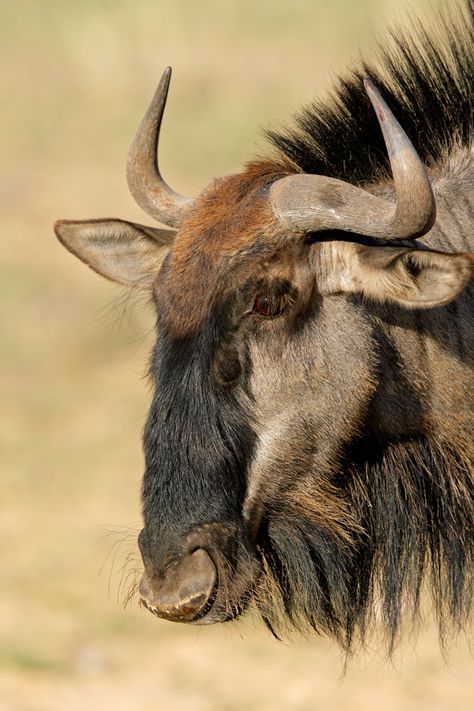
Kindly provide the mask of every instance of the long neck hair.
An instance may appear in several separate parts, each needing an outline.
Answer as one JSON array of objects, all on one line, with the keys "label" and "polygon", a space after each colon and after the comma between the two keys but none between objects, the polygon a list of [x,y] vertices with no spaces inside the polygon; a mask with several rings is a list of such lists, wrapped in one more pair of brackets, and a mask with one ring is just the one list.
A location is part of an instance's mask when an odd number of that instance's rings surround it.
[{"label": "long neck hair", "polygon": [[390,652],[399,638],[401,619],[416,621],[420,608],[420,597],[425,582],[430,591],[442,642],[446,641],[446,630],[456,632],[466,626],[472,608],[474,577],[474,487],[470,445],[454,447],[449,443],[422,438],[376,446],[363,440],[352,446],[330,486],[321,483],[321,500],[314,507],[328,510],[339,507],[338,525],[321,526],[311,510],[297,520],[286,514],[284,500],[270,514],[261,549],[267,575],[256,595],[256,605],[266,623],[277,635],[287,624],[303,631],[309,628],[335,637],[346,651],[351,651],[356,642],[364,642],[375,625],[385,632]]}]

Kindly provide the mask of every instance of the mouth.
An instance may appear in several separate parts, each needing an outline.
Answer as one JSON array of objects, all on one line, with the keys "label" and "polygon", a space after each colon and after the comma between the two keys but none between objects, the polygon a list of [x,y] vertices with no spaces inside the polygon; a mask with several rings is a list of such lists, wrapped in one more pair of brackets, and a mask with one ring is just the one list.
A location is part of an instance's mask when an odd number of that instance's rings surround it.
[{"label": "mouth", "polygon": [[140,596],[139,601],[139,605],[147,610],[156,617],[170,621],[178,622],[202,626],[233,621],[242,615],[248,607],[252,594],[248,593],[239,601],[233,602],[231,606],[223,601],[222,610],[213,609],[218,597],[219,589],[218,579],[206,603],[196,616],[196,617],[190,620],[186,619],[178,619],[175,617],[169,617],[163,613],[163,611],[147,602],[145,598]]},{"label": "mouth", "polygon": [[156,617],[170,621],[202,626],[233,621],[241,616],[247,609],[251,601],[258,578],[246,583],[244,590],[242,582],[234,581],[234,590],[230,600],[227,596],[229,586],[224,584],[220,587],[218,578],[205,604],[193,618],[186,616],[169,615],[163,610],[147,601],[141,594],[139,598],[139,605],[147,610]]},{"label": "mouth", "polygon": [[214,586],[207,602],[204,606],[199,612],[195,619],[192,622],[195,624],[206,624],[205,618],[211,610],[216,600],[218,594],[219,584],[219,577],[217,577]]},{"label": "mouth", "polygon": [[184,549],[170,564],[158,572],[152,561],[145,529],[140,533],[139,542],[145,569],[139,588],[140,605],[157,617],[171,621],[207,625],[234,620],[247,609],[262,571],[262,564],[256,549],[246,540],[244,544],[230,531],[222,526],[208,524],[188,535]]},{"label": "mouth", "polygon": [[193,620],[180,619],[173,617],[168,617],[163,611],[147,602],[144,597],[140,596],[139,601],[139,605],[145,608],[155,616],[169,621],[182,622],[188,622],[194,624],[207,624],[204,618],[205,618],[211,610],[217,597],[218,591],[218,582],[217,580],[206,603]]}]

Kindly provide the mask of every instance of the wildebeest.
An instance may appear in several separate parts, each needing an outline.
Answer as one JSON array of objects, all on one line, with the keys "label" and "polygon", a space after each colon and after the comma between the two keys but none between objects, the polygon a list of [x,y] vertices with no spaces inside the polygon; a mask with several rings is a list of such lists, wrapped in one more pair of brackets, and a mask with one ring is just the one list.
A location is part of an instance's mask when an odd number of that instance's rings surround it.
[{"label": "wildebeest", "polygon": [[145,568],[139,595],[149,611],[170,620],[203,624],[233,619],[252,603],[272,630],[281,629],[282,621],[332,635],[347,648],[365,634],[375,615],[394,643],[402,612],[416,616],[424,584],[430,589],[441,630],[465,624],[472,601],[474,535],[472,351],[474,188],[474,4],[470,1],[447,20],[439,37],[418,28],[412,37],[394,38],[376,65],[364,65],[339,81],[329,102],[317,102],[299,114],[292,129],[270,133],[270,157],[251,161],[241,173],[215,180],[193,199],[177,194],[162,180],[157,160],[157,146],[171,73],[167,68],[132,145],[127,164],[128,184],[137,202],[151,216],[171,229],[143,226],[116,219],[57,222],[56,232],[63,245],[101,275],[151,293],[157,314],[157,339],[150,366],[154,393],[144,435],[145,469],[142,493],[144,526],[138,540]]}]

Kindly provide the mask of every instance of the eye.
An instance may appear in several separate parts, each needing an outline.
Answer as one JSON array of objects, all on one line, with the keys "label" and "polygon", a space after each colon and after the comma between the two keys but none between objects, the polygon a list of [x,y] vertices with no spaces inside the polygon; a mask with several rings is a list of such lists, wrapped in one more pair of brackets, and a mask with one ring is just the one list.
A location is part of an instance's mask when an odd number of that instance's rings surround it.
[{"label": "eye", "polygon": [[265,295],[258,295],[255,300],[252,312],[266,318],[273,318],[282,314],[286,309],[288,305],[288,299],[281,295]]}]

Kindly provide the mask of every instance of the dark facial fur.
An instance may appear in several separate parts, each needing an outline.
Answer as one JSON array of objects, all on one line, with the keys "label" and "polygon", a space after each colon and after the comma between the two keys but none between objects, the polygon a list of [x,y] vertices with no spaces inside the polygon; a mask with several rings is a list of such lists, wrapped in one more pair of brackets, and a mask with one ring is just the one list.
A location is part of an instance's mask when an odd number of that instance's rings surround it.
[{"label": "dark facial fur", "polygon": [[[417,617],[423,585],[430,589],[442,636],[465,626],[472,607],[474,542],[473,427],[474,291],[470,285],[474,208],[473,107],[474,85],[474,3],[468,0],[442,24],[443,38],[435,40],[419,27],[413,40],[405,35],[380,55],[379,67],[365,66],[340,82],[332,101],[317,104],[301,113],[293,129],[269,136],[278,152],[272,159],[252,161],[242,173],[217,180],[199,195],[176,233],[115,220],[61,221],[56,228],[63,245],[100,273],[122,283],[153,290],[158,315],[157,338],[151,366],[154,394],[144,436],[146,467],[143,485],[144,530],[140,542],[147,575],[159,586],[173,565],[179,582],[179,563],[198,552],[212,592],[197,622],[231,620],[252,603],[272,630],[285,630],[286,625],[331,634],[347,651],[379,621],[392,649],[403,618]],[[379,87],[428,168],[436,198],[437,220],[420,247],[410,242],[396,244],[349,233],[288,234],[271,210],[268,186],[285,175],[304,172],[339,178],[393,201],[394,196],[382,134],[362,88],[362,76],[369,75]],[[415,298],[428,286],[425,307]]]}]

